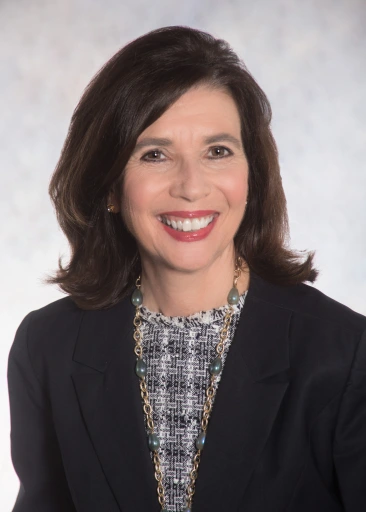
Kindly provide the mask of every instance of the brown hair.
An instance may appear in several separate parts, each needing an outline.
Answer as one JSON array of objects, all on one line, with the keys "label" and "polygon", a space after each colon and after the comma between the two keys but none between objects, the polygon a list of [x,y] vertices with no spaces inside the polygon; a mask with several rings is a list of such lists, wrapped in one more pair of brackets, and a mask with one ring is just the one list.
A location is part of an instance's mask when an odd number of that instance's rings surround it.
[{"label": "brown hair", "polygon": [[288,285],[309,281],[314,282],[319,272],[313,267],[314,252],[307,253],[304,262],[300,255],[287,247],[289,230],[285,196],[282,185],[276,145],[270,129],[271,113],[270,105],[264,93],[249,73],[243,63],[226,42],[201,31],[181,26],[173,26],[154,30],[126,45],[107,62],[88,85],[73,114],[68,134],[58,163],[49,186],[49,193],[55,207],[57,219],[70,244],[71,256],[69,263],[63,267],[59,257],[59,267],[54,276],[47,276],[45,283],[58,284],[82,309],[100,309],[110,307],[131,292],[140,269],[139,257],[136,242],[125,226],[121,216],[109,213],[106,208],[108,195],[113,190],[119,200],[124,168],[129,159],[139,134],[162,115],[178,98],[192,87],[203,84],[228,90],[236,103],[241,120],[242,141],[249,165],[248,187],[248,202],[245,215],[234,239],[236,250],[244,259],[248,267],[268,281]]}]

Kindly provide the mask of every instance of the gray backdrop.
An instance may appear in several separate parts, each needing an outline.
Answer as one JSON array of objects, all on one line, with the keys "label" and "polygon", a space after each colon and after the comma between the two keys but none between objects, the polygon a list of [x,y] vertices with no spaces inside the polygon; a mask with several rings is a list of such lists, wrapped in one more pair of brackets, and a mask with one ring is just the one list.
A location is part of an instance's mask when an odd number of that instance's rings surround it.
[{"label": "gray backdrop", "polygon": [[288,201],[292,248],[317,250],[315,263],[321,272],[315,287],[357,311],[366,314],[365,284],[366,280],[366,209],[365,46],[366,2],[362,0],[254,0],[188,0],[182,1],[106,0],[0,0],[1,116],[0,131],[1,186],[0,191],[2,286],[1,302],[0,389],[1,424],[0,481],[4,487],[0,494],[1,510],[11,510],[18,488],[18,480],[12,468],[10,458],[8,397],[6,383],[7,355],[17,327],[26,313],[63,296],[57,289],[41,285],[40,280],[45,272],[55,268],[59,254],[69,255],[67,244],[57,224],[47,193],[48,181],[57,161],[73,110],[84,88],[101,65],[127,42],[152,29],[168,25],[187,25],[205,30],[230,42],[269,97],[273,108],[273,130],[278,144],[284,186]]}]

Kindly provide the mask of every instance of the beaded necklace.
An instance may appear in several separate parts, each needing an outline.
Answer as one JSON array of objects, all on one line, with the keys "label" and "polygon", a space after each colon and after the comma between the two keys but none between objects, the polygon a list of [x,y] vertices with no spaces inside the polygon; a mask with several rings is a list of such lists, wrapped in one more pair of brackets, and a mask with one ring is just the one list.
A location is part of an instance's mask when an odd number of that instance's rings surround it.
[{"label": "beaded necklace", "polygon": [[[230,291],[227,298],[229,306],[224,318],[223,325],[220,334],[220,340],[216,347],[216,351],[217,355],[211,363],[209,367],[209,371],[211,375],[209,385],[206,391],[206,399],[203,407],[203,411],[201,423],[201,432],[197,438],[195,443],[197,451],[193,459],[193,467],[189,475],[190,481],[187,487],[187,505],[182,512],[191,512],[196,479],[198,475],[198,470],[206,437],[206,433],[215,395],[215,382],[217,377],[221,372],[223,367],[222,358],[234,310],[233,305],[238,304],[240,296],[237,287],[237,282],[241,273],[242,260],[238,256],[234,273],[233,286]],[[131,299],[132,303],[136,308],[134,323],[135,330],[133,335],[135,342],[134,351],[137,357],[135,368],[135,372],[140,380],[140,391],[143,404],[143,409],[146,416],[147,427],[150,432],[148,438],[148,446],[153,454],[153,461],[155,468],[155,478],[158,482],[157,487],[158,500],[161,507],[161,512],[169,512],[166,508],[166,503],[160,459],[159,455],[160,441],[157,435],[154,431],[154,424],[152,414],[152,408],[149,402],[149,396],[146,384],[147,365],[143,358],[141,326],[142,322],[140,310],[143,300],[143,296],[141,290],[141,275],[136,279],[136,288],[133,293]]]}]

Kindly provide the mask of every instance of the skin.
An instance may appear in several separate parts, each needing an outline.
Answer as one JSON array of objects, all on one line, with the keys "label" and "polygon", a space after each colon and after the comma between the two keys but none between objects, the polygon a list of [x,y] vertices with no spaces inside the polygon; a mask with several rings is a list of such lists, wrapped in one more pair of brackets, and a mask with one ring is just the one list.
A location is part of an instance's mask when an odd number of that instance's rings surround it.
[{"label": "skin", "polygon": [[[232,286],[235,265],[234,238],[245,212],[248,188],[248,164],[241,140],[240,119],[234,100],[225,90],[220,90],[201,85],[190,90],[179,98],[161,117],[142,132],[138,138],[135,151],[126,165],[121,205],[117,203],[115,196],[111,193],[110,200],[121,214],[128,228],[137,241],[142,264],[141,285],[144,305],[152,311],[160,312],[167,316],[185,316],[227,304],[227,295]],[[157,217],[161,212],[180,211],[214,210],[220,214],[212,231],[205,239],[193,242],[182,242],[176,240],[166,233]],[[249,272],[247,268],[241,275],[237,285],[239,292],[243,293],[249,286]],[[144,147],[137,146],[148,137],[169,139],[170,143],[150,144]],[[207,137],[225,133],[237,139],[237,143],[220,138],[213,143],[207,143]]]}]

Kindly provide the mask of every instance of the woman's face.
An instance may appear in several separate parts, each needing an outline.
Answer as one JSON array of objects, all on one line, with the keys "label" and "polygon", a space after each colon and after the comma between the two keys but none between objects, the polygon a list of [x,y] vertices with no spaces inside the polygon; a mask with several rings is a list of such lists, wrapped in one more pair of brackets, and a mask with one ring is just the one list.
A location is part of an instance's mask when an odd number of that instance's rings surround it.
[{"label": "woman's face", "polygon": [[137,241],[141,257],[145,261],[182,271],[195,271],[206,267],[225,254],[233,251],[233,239],[243,217],[247,195],[248,165],[241,141],[240,118],[235,104],[230,95],[221,90],[200,86],[185,93],[156,121],[143,131],[138,138],[134,152],[127,164],[122,194],[122,215],[127,226]]}]

